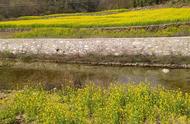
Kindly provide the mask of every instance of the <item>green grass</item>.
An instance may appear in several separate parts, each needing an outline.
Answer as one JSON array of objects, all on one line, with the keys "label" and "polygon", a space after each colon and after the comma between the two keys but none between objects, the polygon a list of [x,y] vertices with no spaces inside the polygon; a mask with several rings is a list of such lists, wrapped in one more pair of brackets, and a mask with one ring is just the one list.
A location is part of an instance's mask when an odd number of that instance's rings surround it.
[{"label": "green grass", "polygon": [[150,37],[171,36],[189,36],[190,34],[190,25],[183,25],[179,26],[170,26],[170,27],[153,30],[141,29],[118,29],[94,29],[84,28],[80,29],[76,28],[36,28],[29,30],[31,31],[18,32],[14,33],[10,33],[9,38],[118,38],[137,37]]},{"label": "green grass", "polygon": [[132,26],[147,25],[160,24],[171,23],[182,22],[186,22],[190,20],[190,8],[164,8],[160,9],[140,10],[125,12],[118,12],[114,14],[93,15],[82,15],[72,16],[74,15],[68,16],[62,16],[51,18],[44,18],[40,17],[40,19],[17,20],[13,21],[1,21],[0,24],[0,28],[22,28],[24,27],[31,28],[48,27],[46,28],[52,27],[75,28],[79,28],[100,27],[113,27]]},{"label": "green grass", "polygon": [[103,15],[116,14],[118,13],[130,11],[127,9],[117,9],[113,10],[107,10],[99,12],[91,12],[75,13],[68,13],[58,14],[54,14],[39,16],[22,16],[16,19],[23,20],[38,19],[44,19],[55,18],[59,17],[74,16],[87,16],[85,15],[92,16],[96,16],[100,15],[98,16]]},{"label": "green grass", "polygon": [[171,123],[178,123],[183,124],[189,123],[190,119],[190,93],[183,93],[179,91],[166,90],[166,89],[159,87],[153,88],[146,84],[141,83],[137,85],[133,84],[123,85],[112,85],[107,88],[104,88],[90,84],[86,86],[81,89],[77,89],[69,87],[59,90],[45,91],[41,89],[35,88],[29,88],[19,92],[13,93],[6,98],[0,100],[0,123],[6,124],[7,123],[32,123],[55,124],[124,124],[128,123],[132,124],[147,123],[145,124],[160,123],[164,124]]}]

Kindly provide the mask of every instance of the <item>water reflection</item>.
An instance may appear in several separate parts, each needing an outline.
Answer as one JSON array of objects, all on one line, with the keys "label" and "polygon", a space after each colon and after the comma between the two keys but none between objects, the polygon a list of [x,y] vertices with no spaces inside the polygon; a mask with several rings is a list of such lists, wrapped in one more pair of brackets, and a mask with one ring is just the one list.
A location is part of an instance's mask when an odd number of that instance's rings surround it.
[{"label": "water reflection", "polygon": [[15,63],[10,67],[4,66],[0,67],[0,89],[17,89],[21,88],[26,85],[38,85],[38,83],[44,84],[47,88],[51,89],[55,87],[59,87],[67,85],[73,85],[76,87],[80,87],[86,83],[92,82],[96,83],[100,85],[109,85],[110,82],[119,82],[123,83],[132,82],[149,82],[153,85],[160,84],[168,88],[175,89],[181,88],[183,90],[188,91],[190,88],[190,70],[186,69],[172,69],[167,73],[163,73],[162,69],[158,68],[150,68],[128,67],[115,67],[95,66],[79,65],[67,64],[45,63],[39,63]]}]

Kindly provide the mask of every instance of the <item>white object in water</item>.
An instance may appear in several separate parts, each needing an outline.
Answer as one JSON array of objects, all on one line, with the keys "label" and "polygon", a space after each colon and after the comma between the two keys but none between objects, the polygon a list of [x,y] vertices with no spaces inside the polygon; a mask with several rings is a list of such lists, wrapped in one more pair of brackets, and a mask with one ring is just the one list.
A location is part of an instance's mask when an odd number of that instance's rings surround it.
[{"label": "white object in water", "polygon": [[165,73],[169,73],[171,71],[168,69],[162,69],[162,72]]}]

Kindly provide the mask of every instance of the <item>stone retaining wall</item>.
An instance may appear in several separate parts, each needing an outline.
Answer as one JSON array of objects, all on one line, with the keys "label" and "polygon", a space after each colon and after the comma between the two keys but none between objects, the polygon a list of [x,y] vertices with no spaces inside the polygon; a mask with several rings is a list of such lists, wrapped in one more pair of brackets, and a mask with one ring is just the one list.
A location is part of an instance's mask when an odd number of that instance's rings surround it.
[{"label": "stone retaining wall", "polygon": [[102,38],[96,39],[98,38],[90,39],[0,39],[0,52],[8,51],[15,54],[23,53],[38,54],[46,54],[50,55],[55,54],[61,55],[59,54],[68,55],[84,55],[88,54],[105,55],[116,55],[114,56],[123,55],[134,55],[138,54],[147,55],[154,55],[158,56],[169,55],[173,55],[190,56],[190,37],[169,37],[165,38]]},{"label": "stone retaining wall", "polygon": [[128,55],[131,56],[135,55],[152,56],[179,56],[190,57],[190,37],[164,37],[160,38],[103,38],[81,39],[0,39],[0,52],[2,53],[7,52],[11,53],[15,55],[20,54],[40,55],[55,56],[79,56],[81,57],[90,55],[101,56],[110,56],[110,55],[114,57],[121,56],[119,57]]}]

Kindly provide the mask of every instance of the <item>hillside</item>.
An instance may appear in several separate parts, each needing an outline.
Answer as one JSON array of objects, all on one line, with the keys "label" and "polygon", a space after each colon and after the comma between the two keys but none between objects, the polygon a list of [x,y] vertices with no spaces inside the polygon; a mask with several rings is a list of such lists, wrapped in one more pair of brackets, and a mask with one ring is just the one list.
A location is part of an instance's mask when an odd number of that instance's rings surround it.
[{"label": "hillside", "polygon": [[85,12],[94,12],[113,9],[118,9],[125,8],[125,9],[142,7],[151,6],[172,7],[176,7],[189,6],[190,2],[190,0],[0,0],[0,20],[2,19],[13,18],[17,17],[31,15],[29,16],[36,15],[43,15],[56,13]]}]

